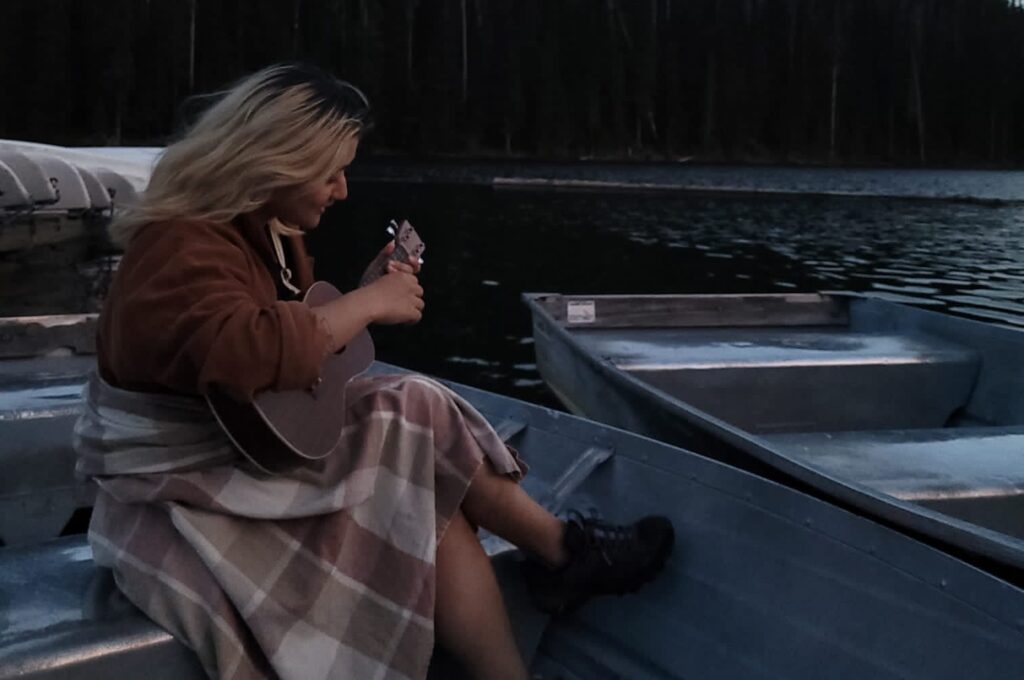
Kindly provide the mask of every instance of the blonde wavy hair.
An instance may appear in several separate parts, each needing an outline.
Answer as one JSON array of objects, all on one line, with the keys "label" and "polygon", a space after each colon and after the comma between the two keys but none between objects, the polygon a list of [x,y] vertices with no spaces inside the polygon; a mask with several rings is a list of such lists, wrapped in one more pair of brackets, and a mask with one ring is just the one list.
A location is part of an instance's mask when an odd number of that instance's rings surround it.
[{"label": "blonde wavy hair", "polygon": [[[227,91],[188,128],[181,139],[167,147],[156,162],[148,186],[137,204],[112,222],[109,230],[112,242],[124,248],[143,225],[170,219],[189,219],[225,222],[262,207],[276,190],[331,176],[340,168],[350,142],[359,139],[370,126],[370,105],[365,95],[354,86],[310,65],[280,63],[249,75]],[[291,225],[271,224],[274,229],[285,234],[296,231]]]}]

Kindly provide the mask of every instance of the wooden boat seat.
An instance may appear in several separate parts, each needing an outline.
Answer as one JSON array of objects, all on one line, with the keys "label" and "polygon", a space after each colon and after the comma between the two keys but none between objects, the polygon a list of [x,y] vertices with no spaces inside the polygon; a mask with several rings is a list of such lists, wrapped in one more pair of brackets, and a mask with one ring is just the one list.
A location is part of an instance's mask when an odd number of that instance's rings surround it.
[{"label": "wooden boat seat", "polygon": [[0,549],[0,612],[0,678],[57,678],[72,675],[78,680],[104,680],[115,677],[178,680],[206,677],[193,654],[143,615],[119,593],[109,570],[96,568],[84,536],[73,536],[27,547]]},{"label": "wooden boat seat", "polygon": [[920,504],[967,521],[1024,539],[1024,425],[1013,426],[871,431],[773,435],[763,438],[793,458],[837,478],[849,480],[904,500]]},{"label": "wooden boat seat", "polygon": [[845,327],[823,327],[598,329],[574,332],[584,346],[634,377],[698,409],[745,430],[760,433],[943,427],[951,415],[966,404],[979,369],[978,355],[970,348],[931,337],[897,334],[852,332]]}]

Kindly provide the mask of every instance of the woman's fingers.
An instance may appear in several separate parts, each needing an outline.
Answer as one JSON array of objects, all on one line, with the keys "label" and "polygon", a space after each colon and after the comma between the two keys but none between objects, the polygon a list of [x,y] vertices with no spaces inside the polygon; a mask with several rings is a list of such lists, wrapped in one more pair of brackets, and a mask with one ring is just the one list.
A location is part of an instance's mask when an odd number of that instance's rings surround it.
[{"label": "woman's fingers", "polygon": [[389,260],[388,265],[388,271],[399,271],[412,274],[418,274],[421,268],[421,266],[418,260],[411,257],[408,261],[394,260]]},{"label": "woman's fingers", "polygon": [[372,294],[376,301],[376,306],[379,311],[374,318],[379,323],[391,324],[404,323],[417,323],[421,318],[424,307],[423,290],[414,274],[406,271],[394,271],[369,284],[372,288]]},{"label": "woman's fingers", "polygon": [[395,260],[388,261],[388,272],[401,272],[411,274],[415,274],[417,270],[410,264]]}]

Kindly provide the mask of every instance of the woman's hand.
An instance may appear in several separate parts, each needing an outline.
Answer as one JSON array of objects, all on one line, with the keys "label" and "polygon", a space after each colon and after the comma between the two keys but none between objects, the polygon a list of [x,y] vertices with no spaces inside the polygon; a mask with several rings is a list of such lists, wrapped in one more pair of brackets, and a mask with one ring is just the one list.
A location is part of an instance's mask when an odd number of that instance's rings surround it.
[{"label": "woman's hand", "polygon": [[421,319],[424,307],[423,292],[411,265],[395,262],[395,269],[389,269],[388,273],[365,287],[363,291],[367,295],[373,321],[384,324],[416,323]]},{"label": "woman's hand", "polygon": [[325,325],[331,338],[331,351],[336,352],[345,346],[371,323],[394,324],[419,322],[424,308],[423,290],[414,274],[399,268],[362,287],[320,306],[313,307],[312,311]]},{"label": "woman's hand", "polygon": [[420,264],[418,259],[411,258],[407,261],[393,260],[389,259],[395,248],[395,242],[390,240],[382,249],[365,270],[360,280],[360,286],[368,285],[380,277],[389,273],[399,272],[417,275],[420,270]]}]

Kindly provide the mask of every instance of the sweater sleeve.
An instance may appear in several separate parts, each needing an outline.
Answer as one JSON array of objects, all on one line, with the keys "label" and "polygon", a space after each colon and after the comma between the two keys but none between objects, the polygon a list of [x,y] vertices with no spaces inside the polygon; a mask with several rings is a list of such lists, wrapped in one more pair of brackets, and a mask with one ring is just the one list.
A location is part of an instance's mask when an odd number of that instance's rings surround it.
[{"label": "sweater sleeve", "polygon": [[143,249],[121,267],[120,300],[114,307],[112,323],[120,329],[121,342],[110,349],[123,355],[118,363],[146,367],[154,382],[175,391],[205,394],[214,385],[238,399],[251,402],[254,393],[263,389],[295,389],[311,387],[317,380],[331,341],[316,316],[302,301],[278,301],[270,276],[230,225],[161,224],[158,235],[139,234],[152,242],[131,245]]}]

